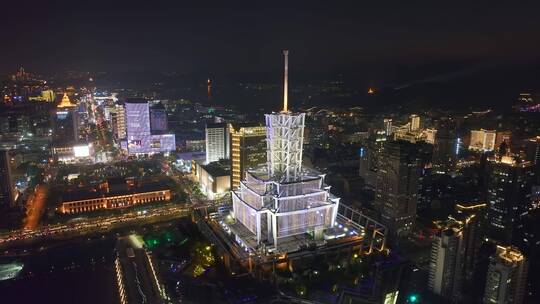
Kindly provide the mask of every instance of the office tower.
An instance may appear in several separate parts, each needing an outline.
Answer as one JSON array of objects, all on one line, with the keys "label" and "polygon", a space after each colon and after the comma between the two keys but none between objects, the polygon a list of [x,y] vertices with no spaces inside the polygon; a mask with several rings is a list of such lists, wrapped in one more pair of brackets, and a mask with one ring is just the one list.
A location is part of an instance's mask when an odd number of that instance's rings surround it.
[{"label": "office tower", "polygon": [[0,150],[0,208],[10,207],[14,207],[14,193],[13,189],[11,172],[9,151],[5,150]]},{"label": "office tower", "polygon": [[232,124],[229,126],[231,142],[231,189],[237,188],[240,184],[241,179],[245,176],[246,170],[262,165],[266,163],[266,129],[264,126],[254,125],[240,125]]},{"label": "office tower", "polygon": [[61,102],[57,107],[55,114],[54,121],[53,141],[56,144],[71,144],[75,143],[79,140],[78,133],[78,114],[76,110],[76,105],[71,103],[67,94],[65,93],[62,98]]},{"label": "office tower", "polygon": [[116,116],[116,122],[114,130],[114,132],[117,137],[117,139],[125,139],[126,137],[126,122],[125,109],[123,104],[121,104],[115,106],[116,113],[115,118]]},{"label": "office tower", "polygon": [[515,247],[510,247],[497,246],[496,252],[490,258],[490,262],[487,273],[485,289],[483,300],[484,303],[511,303],[518,304],[523,303],[526,290],[527,275],[529,263],[525,256]]},{"label": "office tower", "polygon": [[118,120],[116,111],[111,113],[111,117],[110,124],[111,122],[111,127],[113,134],[114,138],[116,139],[120,138],[118,136]]},{"label": "office tower", "polygon": [[392,134],[392,119],[388,118],[385,118],[384,121],[384,129],[387,136],[393,135]]},{"label": "office tower", "polygon": [[420,117],[418,115],[414,114],[410,116],[410,129],[411,131],[415,131],[420,129]]},{"label": "office tower", "polygon": [[434,169],[438,172],[447,173],[454,169],[457,159],[456,146],[458,143],[457,141],[455,129],[453,125],[450,121],[446,120],[439,123],[438,130],[435,135],[435,138],[433,154],[433,165]]},{"label": "office tower", "polygon": [[209,163],[217,161],[221,159],[228,159],[230,154],[230,147],[229,140],[230,142],[230,137],[227,124],[223,123],[219,123],[215,124],[207,124],[205,129],[206,147],[206,163]]},{"label": "office tower", "polygon": [[486,196],[488,205],[487,218],[489,225],[488,236],[496,241],[506,245],[513,244],[517,236],[516,230],[521,220],[527,213],[531,205],[531,192],[532,184],[535,179],[533,165],[529,162],[519,162],[508,156],[503,156],[500,160],[494,159],[489,160],[487,166],[487,191]]},{"label": "office tower", "polygon": [[473,282],[473,278],[475,271],[477,268],[479,251],[482,244],[485,231],[485,227],[484,218],[487,210],[487,204],[483,203],[469,202],[471,203],[457,203],[455,209],[455,213],[449,217],[449,219],[459,224],[463,227],[462,232],[463,245],[461,253],[463,256],[461,265],[462,269],[462,276],[464,284],[469,284]]},{"label": "office tower", "polygon": [[167,115],[166,111],[162,104],[160,103],[151,107],[150,108],[150,125],[152,132],[165,132],[168,130]]},{"label": "office tower", "polygon": [[459,225],[451,226],[446,227],[435,236],[432,244],[430,262],[430,267],[428,283],[429,290],[436,294],[449,299],[458,295],[460,287],[460,283],[458,279],[460,276],[460,269],[459,265],[462,257],[460,253],[462,245],[462,229]]},{"label": "office tower", "polygon": [[476,266],[476,261],[479,248],[481,244],[481,235],[480,227],[482,215],[486,204],[472,204],[457,204],[456,209],[456,213],[452,215],[444,222],[440,224],[440,230],[435,236],[433,240],[431,251],[428,285],[429,290],[436,294],[454,302],[461,302],[463,289],[467,283],[471,282],[473,273]]},{"label": "office tower", "polygon": [[381,220],[388,228],[390,238],[394,238],[398,236],[407,235],[411,232],[417,209],[418,195],[421,180],[422,159],[419,145],[404,141],[393,141],[386,142],[382,151],[378,158],[378,168],[376,176],[375,203],[376,207],[380,214]]},{"label": "office tower", "polygon": [[386,137],[378,136],[370,136],[364,143],[360,149],[359,168],[359,175],[364,181],[365,186],[375,189],[376,183],[376,179],[379,163],[378,159],[386,141]]},{"label": "office tower", "polygon": [[174,151],[176,148],[174,134],[166,134],[162,131],[157,132],[158,134],[154,133],[151,128],[150,117],[150,108],[147,100],[135,99],[125,101],[125,114],[126,128],[127,144],[126,146],[128,153],[133,155],[140,154],[148,154]]},{"label": "office tower", "polygon": [[235,235],[245,243],[249,237],[252,243],[272,248],[280,252],[297,251],[302,241],[312,239],[318,241],[323,240],[325,232],[335,224],[339,199],[330,194],[329,187],[324,184],[324,174],[302,168],[302,149],[305,113],[294,113],[288,110],[287,89],[287,64],[288,52],[284,51],[285,60],[284,91],[283,110],[278,113],[266,114],[267,165],[264,169],[249,171],[240,183],[240,187],[232,192],[233,204],[233,214],[237,224],[242,228],[232,228],[236,231],[244,231]]},{"label": "office tower", "polygon": [[484,152],[489,151],[493,151],[496,147],[495,148],[496,135],[496,131],[492,130],[487,130],[482,129],[478,130],[470,130],[470,142],[469,149],[472,150],[480,151]]}]

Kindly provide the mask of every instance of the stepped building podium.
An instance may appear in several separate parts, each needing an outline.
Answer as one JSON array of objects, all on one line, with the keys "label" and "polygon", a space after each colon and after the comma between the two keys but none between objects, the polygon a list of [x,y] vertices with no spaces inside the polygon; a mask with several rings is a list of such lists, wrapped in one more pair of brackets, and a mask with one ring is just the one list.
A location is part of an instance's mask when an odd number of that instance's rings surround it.
[{"label": "stepped building podium", "polygon": [[305,118],[305,113],[294,113],[289,111],[287,98],[288,58],[288,51],[284,51],[285,63],[284,106],[281,112],[266,115],[267,165],[248,171],[241,181],[240,186],[232,191],[233,209],[232,215],[236,221],[232,227],[235,231],[239,242],[243,242],[251,248],[262,246],[280,252],[286,252],[296,250],[300,244],[305,244],[322,241],[326,238],[332,238],[333,228],[336,222],[339,203],[339,199],[330,193],[330,187],[324,183],[324,174],[307,169],[302,167],[302,155]]}]

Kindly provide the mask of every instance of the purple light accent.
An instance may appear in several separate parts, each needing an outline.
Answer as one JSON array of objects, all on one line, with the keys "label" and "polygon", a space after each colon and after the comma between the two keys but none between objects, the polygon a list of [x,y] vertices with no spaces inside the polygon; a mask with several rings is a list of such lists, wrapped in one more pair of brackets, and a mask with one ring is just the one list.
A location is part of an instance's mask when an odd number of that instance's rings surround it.
[{"label": "purple light accent", "polygon": [[130,154],[142,154],[174,151],[176,147],[174,134],[170,134],[152,135],[150,125],[150,112],[148,103],[140,103],[142,102],[132,103],[126,102],[125,106],[127,141],[127,147]]}]

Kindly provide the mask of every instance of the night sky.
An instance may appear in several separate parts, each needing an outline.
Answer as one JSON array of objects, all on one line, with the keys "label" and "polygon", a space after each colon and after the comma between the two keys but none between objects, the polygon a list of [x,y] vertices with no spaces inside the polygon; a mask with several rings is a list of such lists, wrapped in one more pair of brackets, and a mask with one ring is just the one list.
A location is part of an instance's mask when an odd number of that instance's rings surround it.
[{"label": "night sky", "polygon": [[248,73],[280,70],[281,64],[280,49],[291,49],[291,67],[302,73],[323,73],[341,71],[379,73],[396,66],[421,66],[443,63],[465,63],[472,65],[496,64],[507,65],[538,62],[540,58],[540,4],[527,4],[522,1],[513,1],[504,5],[486,1],[443,2],[439,1],[356,1],[356,5],[339,7],[332,0],[325,6],[312,1],[294,1],[295,7],[218,7],[205,0],[206,7],[186,7],[174,1],[117,2],[113,5],[97,1],[54,2],[48,1],[11,1],[4,3],[0,20],[0,73],[10,73],[23,65],[27,70],[48,73],[67,70],[102,71],[119,71],[142,70],[213,73]]}]

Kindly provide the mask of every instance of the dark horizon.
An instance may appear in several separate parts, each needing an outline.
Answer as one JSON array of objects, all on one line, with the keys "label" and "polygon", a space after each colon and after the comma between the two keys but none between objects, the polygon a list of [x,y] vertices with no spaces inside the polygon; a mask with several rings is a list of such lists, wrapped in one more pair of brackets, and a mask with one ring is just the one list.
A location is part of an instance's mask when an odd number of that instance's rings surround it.
[{"label": "dark horizon", "polygon": [[391,9],[382,4],[356,5],[340,8],[302,2],[287,8],[236,7],[232,8],[185,7],[181,5],[117,3],[111,5],[59,2],[51,4],[38,4],[23,6],[11,3],[0,21],[2,27],[1,36],[6,45],[0,52],[0,73],[12,73],[22,66],[31,71],[46,73],[69,70],[97,72],[158,71],[225,75],[278,72],[281,67],[280,49],[291,49],[291,68],[301,74],[351,73],[376,78],[400,67],[414,68],[453,63],[472,66],[495,65],[511,66],[540,61],[540,42],[536,38],[540,33],[540,20],[534,16],[540,5],[517,3],[506,5],[473,3],[465,7],[412,3],[394,5]]}]

